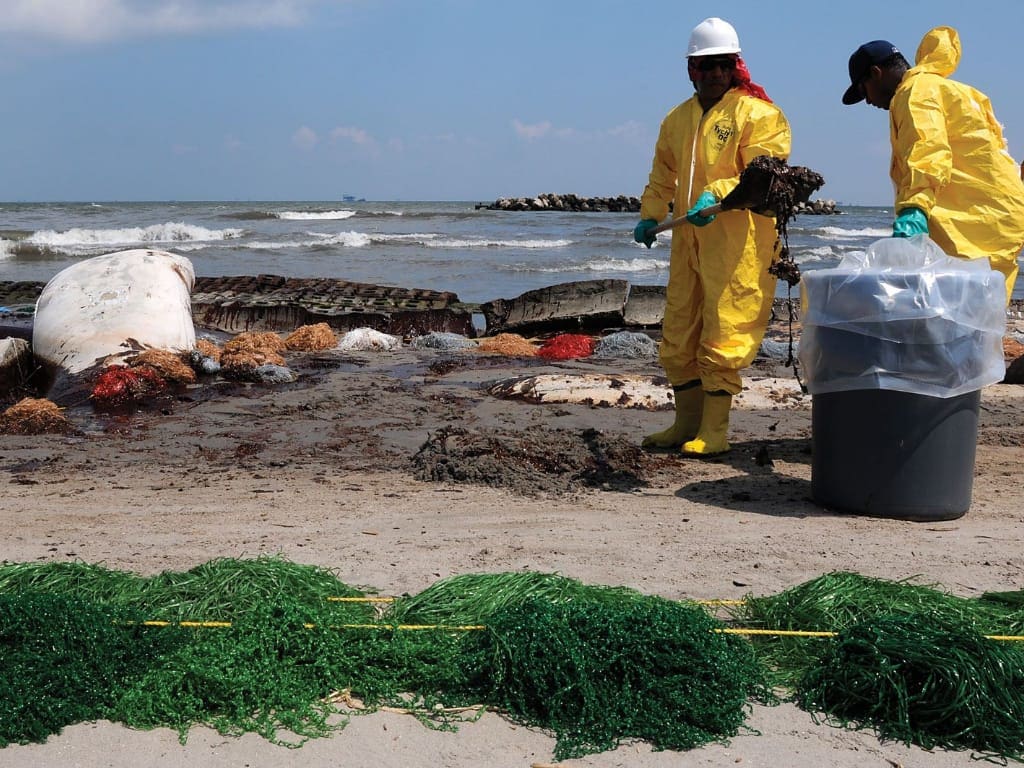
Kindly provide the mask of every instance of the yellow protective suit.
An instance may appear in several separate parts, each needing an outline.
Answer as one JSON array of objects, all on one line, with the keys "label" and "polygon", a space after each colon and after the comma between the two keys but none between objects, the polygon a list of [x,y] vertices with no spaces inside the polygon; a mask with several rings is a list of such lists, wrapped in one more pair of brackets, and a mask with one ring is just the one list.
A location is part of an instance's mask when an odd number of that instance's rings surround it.
[{"label": "yellow protective suit", "polygon": [[928,217],[929,236],[948,254],[966,258],[989,257],[992,267],[1004,273],[1009,302],[1018,271],[1017,257],[1024,245],[1024,187],[988,98],[976,89],[948,78],[960,62],[961,48],[957,31],[949,27],[938,27],[925,34],[916,54],[916,65],[906,73],[890,102],[891,176],[896,188],[896,212],[911,205],[920,208]]},{"label": "yellow protective suit", "polygon": [[[714,221],[702,227],[685,224],[673,229],[669,275],[660,360],[673,387],[700,378],[703,390],[738,393],[742,387],[739,371],[752,362],[766,329],[777,280],[767,271],[776,252],[777,236],[774,219],[740,210],[721,212]],[[662,122],[648,183],[642,196],[641,219],[663,220],[672,199],[676,217],[690,209],[703,191],[711,191],[719,201],[737,185],[741,171],[758,155],[788,158],[792,138],[786,117],[777,106],[732,88],[705,115],[696,95],[673,109]]]}]

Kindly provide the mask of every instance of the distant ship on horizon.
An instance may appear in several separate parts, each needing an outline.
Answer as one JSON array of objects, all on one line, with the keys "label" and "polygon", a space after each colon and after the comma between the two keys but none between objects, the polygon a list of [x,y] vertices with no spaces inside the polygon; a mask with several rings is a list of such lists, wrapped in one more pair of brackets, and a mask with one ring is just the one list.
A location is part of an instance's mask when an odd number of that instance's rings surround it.
[{"label": "distant ship on horizon", "polygon": [[352,195],[343,195],[341,199],[344,202],[365,202],[365,198],[357,198]]}]

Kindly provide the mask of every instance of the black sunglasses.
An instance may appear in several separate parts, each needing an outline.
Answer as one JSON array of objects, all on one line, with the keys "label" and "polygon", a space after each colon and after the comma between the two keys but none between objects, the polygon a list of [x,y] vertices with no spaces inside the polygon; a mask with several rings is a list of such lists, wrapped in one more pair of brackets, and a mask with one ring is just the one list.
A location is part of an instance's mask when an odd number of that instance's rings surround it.
[{"label": "black sunglasses", "polygon": [[695,68],[702,72],[709,72],[717,68],[726,71],[735,69],[736,65],[735,59],[727,57],[717,57],[715,58],[704,58],[700,59],[695,62]]}]

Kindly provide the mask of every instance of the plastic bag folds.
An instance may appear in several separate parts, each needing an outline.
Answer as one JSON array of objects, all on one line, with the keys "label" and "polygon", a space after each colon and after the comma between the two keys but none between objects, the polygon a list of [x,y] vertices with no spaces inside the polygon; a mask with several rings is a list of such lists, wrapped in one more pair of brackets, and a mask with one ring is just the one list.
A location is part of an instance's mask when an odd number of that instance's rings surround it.
[{"label": "plastic bag folds", "polygon": [[802,330],[799,355],[810,394],[866,389],[885,389],[946,398],[964,394],[1000,381],[1006,376],[1002,342],[1006,326],[1004,277],[990,266],[987,258],[964,259],[947,256],[927,235],[910,238],[888,238],[874,242],[867,250],[846,256],[836,268],[806,271],[801,282]]}]

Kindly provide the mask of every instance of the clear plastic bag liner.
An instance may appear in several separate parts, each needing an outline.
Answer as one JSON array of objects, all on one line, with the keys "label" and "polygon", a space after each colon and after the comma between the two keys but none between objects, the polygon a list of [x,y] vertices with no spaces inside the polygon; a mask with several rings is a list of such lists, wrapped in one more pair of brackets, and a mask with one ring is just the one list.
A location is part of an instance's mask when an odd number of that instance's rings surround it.
[{"label": "clear plastic bag liner", "polygon": [[847,255],[836,268],[803,272],[801,284],[802,334],[798,353],[810,394],[863,389],[886,389],[940,397],[954,397],[1003,380],[1005,373],[1002,340],[1005,330],[1005,282],[1001,273],[991,268],[987,258],[963,259],[948,256],[927,236],[909,238],[888,238],[874,242],[866,251]]}]

